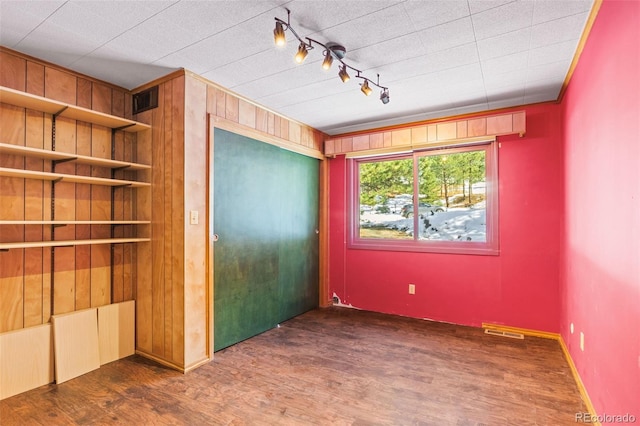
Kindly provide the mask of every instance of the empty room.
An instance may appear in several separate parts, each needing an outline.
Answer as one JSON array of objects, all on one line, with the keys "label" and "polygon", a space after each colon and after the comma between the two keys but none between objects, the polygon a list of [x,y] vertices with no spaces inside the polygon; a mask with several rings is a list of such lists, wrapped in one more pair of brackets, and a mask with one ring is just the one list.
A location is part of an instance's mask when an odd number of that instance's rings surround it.
[{"label": "empty room", "polygon": [[247,0],[49,1],[1,0],[0,5],[0,424],[516,425],[631,424],[640,422],[640,0]]}]

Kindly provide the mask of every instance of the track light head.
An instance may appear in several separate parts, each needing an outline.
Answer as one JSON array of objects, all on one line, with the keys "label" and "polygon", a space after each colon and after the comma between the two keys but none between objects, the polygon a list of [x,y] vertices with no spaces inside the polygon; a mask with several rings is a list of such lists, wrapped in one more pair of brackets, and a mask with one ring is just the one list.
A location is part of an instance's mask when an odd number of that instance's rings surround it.
[{"label": "track light head", "polygon": [[298,48],[298,50],[295,56],[295,61],[299,64],[303,63],[308,54],[308,50],[307,45],[303,42],[301,42]]},{"label": "track light head", "polygon": [[342,65],[338,74],[342,81],[342,82],[346,83],[350,78],[349,73],[348,75],[346,65]]},{"label": "track light head", "polygon": [[274,42],[276,46],[281,47],[285,45],[286,43],[286,39],[284,29],[282,23],[278,21],[276,21],[276,26],[274,30]]},{"label": "track light head", "polygon": [[389,90],[388,89],[384,89],[381,91],[380,98],[381,102],[384,104],[388,104],[390,99],[389,92]]},{"label": "track light head", "polygon": [[322,64],[322,68],[326,70],[330,69],[331,66],[333,61],[333,58],[330,51],[328,50],[327,50]]},{"label": "track light head", "polygon": [[361,84],[361,91],[367,96],[369,96],[371,94],[373,90],[369,87],[368,80],[364,80],[364,82],[365,83]]}]

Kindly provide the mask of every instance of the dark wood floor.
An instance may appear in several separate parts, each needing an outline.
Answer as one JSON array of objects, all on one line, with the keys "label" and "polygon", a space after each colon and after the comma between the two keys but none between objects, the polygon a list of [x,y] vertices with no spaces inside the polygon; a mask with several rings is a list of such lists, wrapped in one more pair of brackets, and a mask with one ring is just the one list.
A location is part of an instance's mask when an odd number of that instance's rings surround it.
[{"label": "dark wood floor", "polygon": [[106,365],[95,371],[59,385],[48,385],[0,402],[0,422],[3,426],[31,424],[178,424],[349,425],[353,424],[418,425],[575,425],[575,413],[586,410],[558,342],[539,338],[520,340],[486,335],[479,329],[378,314],[342,308],[331,308],[309,312],[263,334],[216,353],[214,362],[184,375],[135,356]]}]

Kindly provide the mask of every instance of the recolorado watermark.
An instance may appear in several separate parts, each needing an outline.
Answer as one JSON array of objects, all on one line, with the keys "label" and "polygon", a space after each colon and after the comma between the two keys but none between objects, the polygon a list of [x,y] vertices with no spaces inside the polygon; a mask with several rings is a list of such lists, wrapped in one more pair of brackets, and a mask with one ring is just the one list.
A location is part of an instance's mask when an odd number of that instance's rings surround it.
[{"label": "recolorado watermark", "polygon": [[607,414],[595,415],[587,412],[575,413],[575,421],[578,423],[617,423],[621,424],[628,423],[636,423],[636,417],[631,414]]}]

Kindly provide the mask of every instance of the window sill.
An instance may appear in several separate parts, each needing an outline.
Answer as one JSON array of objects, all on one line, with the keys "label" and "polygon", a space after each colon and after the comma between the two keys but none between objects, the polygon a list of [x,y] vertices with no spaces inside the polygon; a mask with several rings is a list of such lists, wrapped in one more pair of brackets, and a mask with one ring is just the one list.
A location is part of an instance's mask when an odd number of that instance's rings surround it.
[{"label": "window sill", "polygon": [[471,255],[500,256],[500,249],[493,247],[486,243],[469,243],[427,242],[405,241],[377,240],[356,240],[348,244],[348,249],[387,251],[398,251],[446,254]]}]

